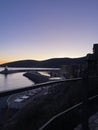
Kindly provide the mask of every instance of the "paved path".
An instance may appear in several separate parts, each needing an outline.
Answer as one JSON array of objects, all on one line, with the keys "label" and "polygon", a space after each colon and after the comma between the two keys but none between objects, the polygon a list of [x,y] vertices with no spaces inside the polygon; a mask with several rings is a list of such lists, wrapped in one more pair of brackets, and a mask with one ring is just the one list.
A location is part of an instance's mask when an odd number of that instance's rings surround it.
[{"label": "paved path", "polygon": [[50,87],[46,86],[48,87],[39,88],[32,90],[31,90],[24,92],[14,95],[10,96],[7,101],[8,103],[8,107],[11,108],[21,109],[25,106],[33,102],[36,102],[37,97],[41,97],[41,96],[49,94],[48,93],[48,88]]}]

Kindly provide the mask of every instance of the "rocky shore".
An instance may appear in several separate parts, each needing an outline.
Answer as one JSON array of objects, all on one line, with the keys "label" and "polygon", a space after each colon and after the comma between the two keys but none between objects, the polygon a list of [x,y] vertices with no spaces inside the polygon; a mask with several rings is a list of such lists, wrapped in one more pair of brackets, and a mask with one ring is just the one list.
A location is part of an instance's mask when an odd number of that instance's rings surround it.
[{"label": "rocky shore", "polygon": [[41,75],[40,73],[36,72],[25,72],[27,73],[23,74],[24,76],[31,80],[36,84],[37,83],[41,83],[49,81],[49,77],[47,76]]}]

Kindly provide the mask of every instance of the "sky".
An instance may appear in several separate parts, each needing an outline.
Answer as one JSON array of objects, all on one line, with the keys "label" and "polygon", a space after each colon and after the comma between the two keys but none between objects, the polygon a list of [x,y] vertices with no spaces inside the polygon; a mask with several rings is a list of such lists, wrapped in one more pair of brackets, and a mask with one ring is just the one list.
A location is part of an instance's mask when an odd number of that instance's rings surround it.
[{"label": "sky", "polygon": [[0,63],[3,63],[12,61],[29,59],[36,60],[43,60],[51,58],[69,57],[73,58],[77,57],[81,57],[87,55],[87,53],[92,53],[93,44],[98,42],[98,0],[0,0]]}]

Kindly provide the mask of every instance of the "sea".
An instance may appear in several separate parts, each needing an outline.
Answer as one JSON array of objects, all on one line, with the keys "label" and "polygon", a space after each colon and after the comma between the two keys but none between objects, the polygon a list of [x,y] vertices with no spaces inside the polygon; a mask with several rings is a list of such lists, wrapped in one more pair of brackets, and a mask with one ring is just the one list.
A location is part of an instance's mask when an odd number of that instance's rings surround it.
[{"label": "sea", "polygon": [[[29,87],[34,85],[34,82],[30,80],[24,76],[22,75],[26,72],[17,72],[19,73],[15,73],[4,75],[5,74],[0,74],[0,92],[4,91],[11,90],[19,88]],[[51,70],[51,68],[13,68],[15,67],[11,68],[13,67],[8,67],[8,70],[37,70],[40,74],[48,76],[50,75],[46,72],[48,71],[38,71],[39,69],[42,70],[48,70],[46,69]],[[0,67],[0,71],[4,70],[5,68],[4,67]]]},{"label": "sea", "polygon": [[[28,87],[34,85],[34,82],[30,80],[24,76],[22,75],[26,72],[18,72],[20,73],[7,74],[9,75],[0,74],[0,91],[12,90],[13,89],[20,88],[28,86]],[[3,66],[1,69],[0,67],[0,71],[4,70]],[[17,68],[9,68],[11,69],[15,69]],[[19,68],[17,69],[22,69],[23,68]]]}]

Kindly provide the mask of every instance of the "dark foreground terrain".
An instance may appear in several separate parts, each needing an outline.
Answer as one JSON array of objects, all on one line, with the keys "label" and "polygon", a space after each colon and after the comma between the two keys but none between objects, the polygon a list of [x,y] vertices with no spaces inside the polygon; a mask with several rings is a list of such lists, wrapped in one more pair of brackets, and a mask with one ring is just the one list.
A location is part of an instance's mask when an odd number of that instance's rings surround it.
[{"label": "dark foreground terrain", "polygon": [[[8,109],[6,112],[4,123],[2,127],[0,128],[3,130],[37,130],[45,123],[51,118],[55,115],[61,112],[83,100],[85,93],[85,85],[82,80],[70,80],[60,83],[58,83],[47,88],[48,92],[45,96],[45,94],[37,96],[33,101],[31,96],[31,102],[25,105],[24,108],[20,109],[12,109],[8,108]],[[98,80],[96,79],[94,79],[89,81],[89,90],[88,92],[89,96],[93,95],[98,93],[98,88],[95,86],[98,86]],[[74,120],[73,118],[72,120]]]}]

